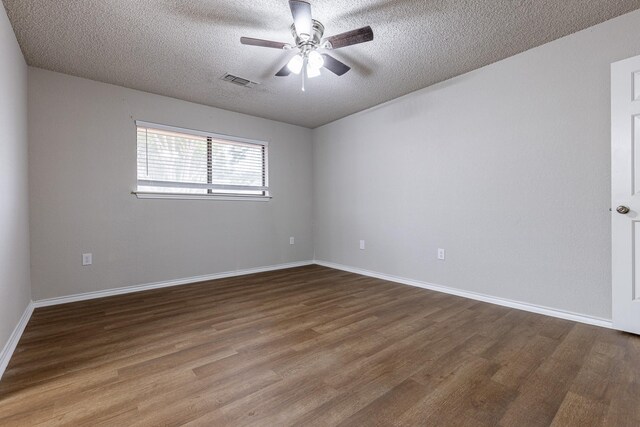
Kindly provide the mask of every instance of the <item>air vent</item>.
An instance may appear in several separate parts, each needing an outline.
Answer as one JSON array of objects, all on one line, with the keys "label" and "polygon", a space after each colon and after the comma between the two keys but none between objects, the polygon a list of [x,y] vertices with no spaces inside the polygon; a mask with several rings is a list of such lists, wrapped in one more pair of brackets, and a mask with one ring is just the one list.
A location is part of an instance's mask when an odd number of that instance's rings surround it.
[{"label": "air vent", "polygon": [[251,81],[251,80],[240,77],[227,73],[221,79],[236,85],[250,88],[258,84],[258,83]]}]

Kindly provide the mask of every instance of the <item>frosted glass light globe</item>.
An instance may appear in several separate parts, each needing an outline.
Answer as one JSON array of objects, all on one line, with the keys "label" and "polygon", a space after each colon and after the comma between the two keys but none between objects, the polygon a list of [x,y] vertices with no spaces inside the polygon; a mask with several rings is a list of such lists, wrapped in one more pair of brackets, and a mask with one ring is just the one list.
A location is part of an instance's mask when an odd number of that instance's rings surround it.
[{"label": "frosted glass light globe", "polygon": [[324,64],[324,60],[321,54],[314,50],[309,53],[308,58],[308,63],[310,67],[319,70]]},{"label": "frosted glass light globe", "polygon": [[289,62],[287,66],[289,70],[295,74],[299,74],[301,72],[303,65],[304,60],[303,60],[302,56],[298,54],[298,55],[294,56]]},{"label": "frosted glass light globe", "polygon": [[307,77],[309,78],[313,78],[319,76],[320,76],[320,68],[315,68],[310,65],[312,64],[308,64],[307,67]]}]

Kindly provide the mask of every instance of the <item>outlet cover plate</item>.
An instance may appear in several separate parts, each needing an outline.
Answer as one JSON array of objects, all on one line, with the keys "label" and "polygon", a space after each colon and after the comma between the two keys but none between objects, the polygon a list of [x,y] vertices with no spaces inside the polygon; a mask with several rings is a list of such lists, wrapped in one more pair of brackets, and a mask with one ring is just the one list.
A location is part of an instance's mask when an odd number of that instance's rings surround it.
[{"label": "outlet cover plate", "polygon": [[92,253],[83,253],[82,256],[82,265],[85,266],[92,265]]}]

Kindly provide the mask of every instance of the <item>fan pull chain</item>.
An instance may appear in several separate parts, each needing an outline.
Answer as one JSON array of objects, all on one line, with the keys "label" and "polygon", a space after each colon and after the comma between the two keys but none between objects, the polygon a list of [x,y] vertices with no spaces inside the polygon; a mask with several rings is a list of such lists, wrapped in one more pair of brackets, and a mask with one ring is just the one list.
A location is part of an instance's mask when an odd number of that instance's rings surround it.
[{"label": "fan pull chain", "polygon": [[308,60],[306,55],[305,55],[303,60],[302,75],[302,90],[304,93],[305,89],[305,83],[307,71],[307,64]]}]

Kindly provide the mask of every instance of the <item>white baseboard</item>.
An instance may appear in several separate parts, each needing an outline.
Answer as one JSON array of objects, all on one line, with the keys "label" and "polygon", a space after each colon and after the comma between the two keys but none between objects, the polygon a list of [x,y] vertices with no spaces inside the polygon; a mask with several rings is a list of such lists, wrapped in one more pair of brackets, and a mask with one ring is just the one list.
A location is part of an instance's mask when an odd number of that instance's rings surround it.
[{"label": "white baseboard", "polygon": [[[493,296],[396,276],[320,260],[304,261],[232,271],[145,284],[124,287],[39,300],[32,302],[28,308],[30,314],[26,319],[14,344],[14,350],[33,308],[50,306],[117,295],[188,284],[218,279],[296,267],[314,264],[398,283],[445,293],[476,300],[535,313],[602,327],[612,328],[611,320],[581,314]],[[10,340],[2,354],[4,358],[6,349],[12,341]],[[0,363],[0,368],[4,367],[1,363],[5,359],[1,358]],[[21,322],[16,328],[15,334],[19,329]]]},{"label": "white baseboard", "polygon": [[606,328],[612,328],[612,321],[609,319],[605,319],[561,310],[527,303],[453,288],[401,277],[386,274],[330,262],[315,260],[315,264],[331,268],[403,284],[458,296],[503,306],[554,317]]},{"label": "white baseboard", "polygon": [[35,308],[44,307],[80,301],[124,294],[168,287],[174,286],[191,284],[199,282],[244,275],[284,269],[297,267],[314,264],[310,259],[309,261],[304,261],[245,269],[211,274],[152,283],[110,289],[106,290],[90,292],[39,300],[35,301],[33,305]]},{"label": "white baseboard", "polygon": [[33,302],[30,301],[4,347],[0,353],[0,379],[1,379],[6,369],[27,324],[33,312],[34,306]]},{"label": "white baseboard", "polygon": [[85,293],[34,301],[29,303],[9,339],[0,354],[0,380],[35,308],[124,294],[219,279],[257,273],[297,267],[314,264],[371,277],[458,296],[535,313],[596,326],[611,328],[612,324],[611,320],[531,304],[448,287],[372,271],[320,260],[297,262],[232,271],[159,282]]}]

